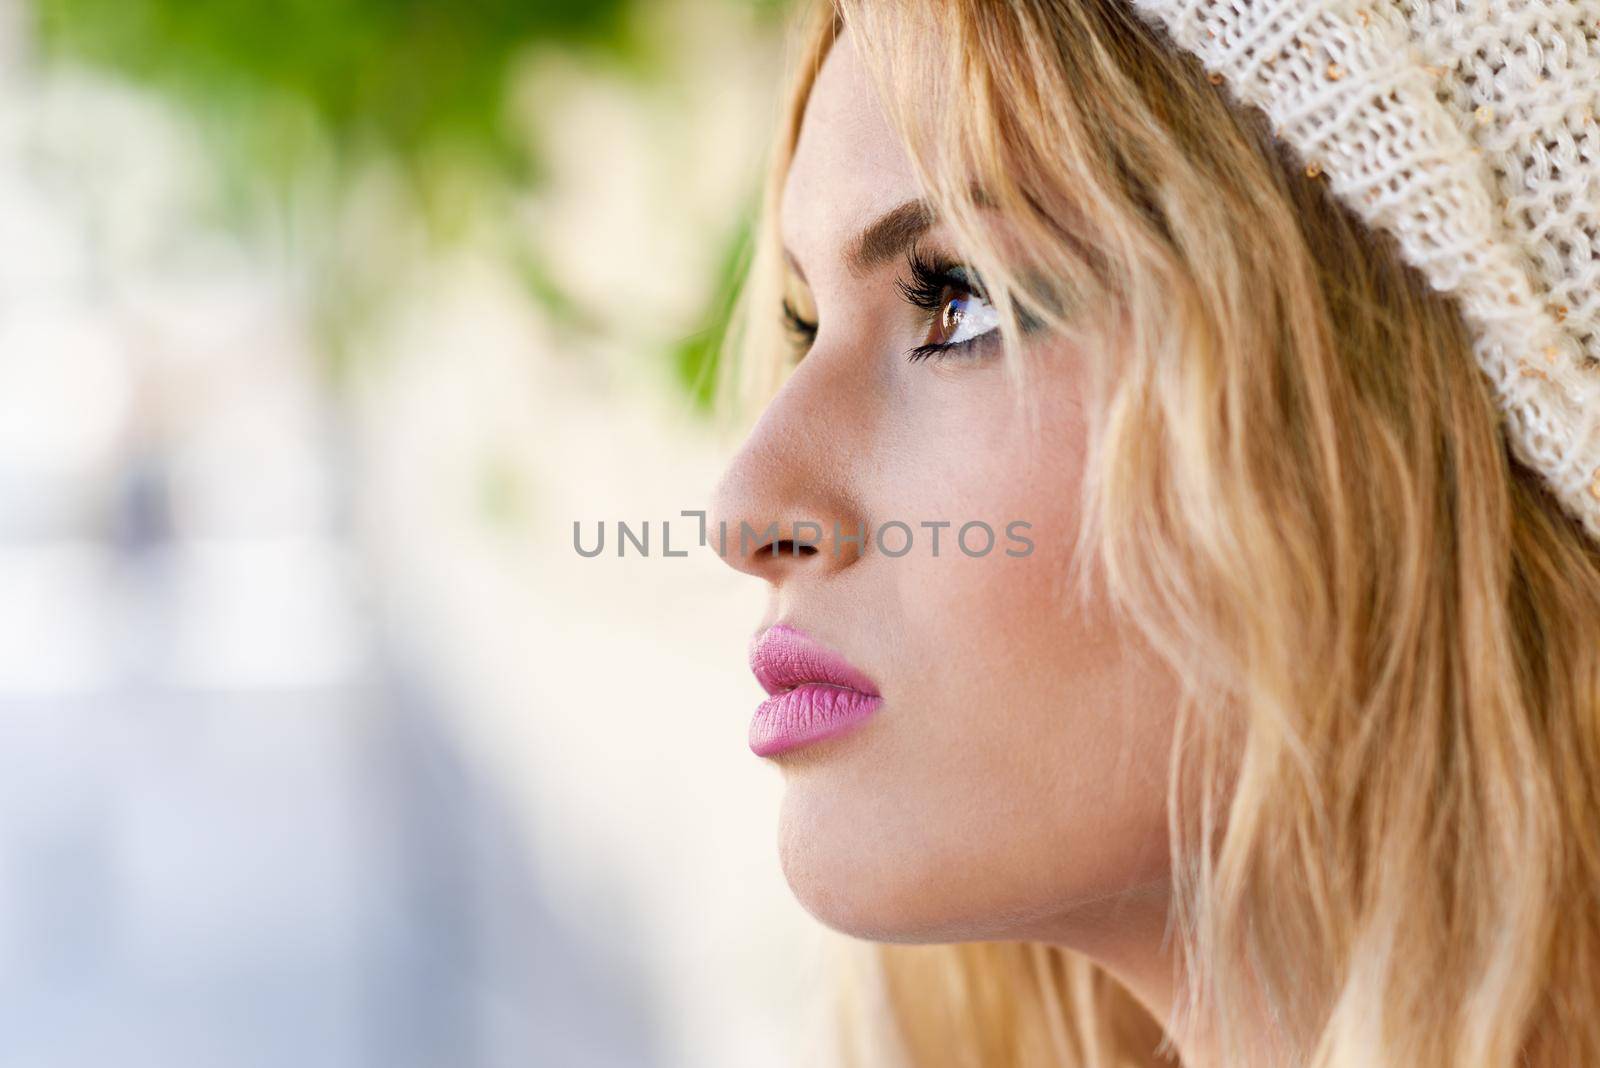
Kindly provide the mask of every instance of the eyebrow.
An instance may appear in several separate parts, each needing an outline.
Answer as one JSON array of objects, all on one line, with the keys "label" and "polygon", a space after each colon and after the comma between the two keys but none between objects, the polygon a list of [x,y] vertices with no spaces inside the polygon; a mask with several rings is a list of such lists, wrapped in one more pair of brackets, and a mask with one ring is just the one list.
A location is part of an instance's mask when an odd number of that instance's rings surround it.
[{"label": "eyebrow", "polygon": [[846,262],[854,274],[865,274],[908,251],[920,237],[934,225],[937,216],[927,200],[918,199],[905,202],[881,215],[861,231],[846,253]]},{"label": "eyebrow", "polygon": [[[926,199],[915,199],[903,203],[883,213],[862,229],[850,243],[845,254],[845,262],[853,274],[864,275],[907,252],[921,236],[934,226],[938,215]],[[800,279],[805,281],[805,275],[793,253],[785,248],[784,259]]]}]

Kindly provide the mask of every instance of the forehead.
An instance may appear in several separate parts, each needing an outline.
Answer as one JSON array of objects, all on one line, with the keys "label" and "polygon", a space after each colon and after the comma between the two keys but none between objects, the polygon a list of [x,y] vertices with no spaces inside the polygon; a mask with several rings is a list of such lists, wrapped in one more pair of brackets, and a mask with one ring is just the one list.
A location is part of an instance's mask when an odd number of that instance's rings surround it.
[{"label": "forehead", "polygon": [[867,222],[917,196],[918,184],[909,159],[880,102],[877,91],[847,32],[831,48],[808,99],[795,154],[782,191],[781,226],[785,243],[809,273],[838,258],[839,251]]}]

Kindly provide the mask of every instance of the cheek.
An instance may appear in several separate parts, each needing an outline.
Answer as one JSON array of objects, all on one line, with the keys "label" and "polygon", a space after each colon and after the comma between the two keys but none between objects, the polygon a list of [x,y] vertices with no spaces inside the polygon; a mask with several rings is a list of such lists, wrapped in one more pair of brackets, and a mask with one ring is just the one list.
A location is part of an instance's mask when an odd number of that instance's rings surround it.
[{"label": "cheek", "polygon": [[[1012,426],[1010,398],[1000,403],[943,406],[940,435],[920,429],[915,463],[886,462],[874,514],[913,523],[925,518],[951,519],[935,559],[926,531],[918,530],[917,550],[899,559],[864,558],[853,580],[877,610],[887,705],[856,743],[791,772],[782,829],[785,869],[801,900],[829,924],[869,938],[946,940],[1005,936],[1069,917],[1076,904],[1130,889],[1163,876],[1166,866],[1164,783],[1175,689],[1131,634],[1117,631],[1104,600],[1070,601],[1065,586],[1077,522],[1083,451],[1075,416],[1065,404],[1040,409],[1040,436]],[[959,551],[956,527],[975,518],[996,531],[994,549],[976,558]],[[1008,556],[1007,523],[1031,523],[1029,555]],[[967,544],[976,551],[986,540],[974,530]]]}]

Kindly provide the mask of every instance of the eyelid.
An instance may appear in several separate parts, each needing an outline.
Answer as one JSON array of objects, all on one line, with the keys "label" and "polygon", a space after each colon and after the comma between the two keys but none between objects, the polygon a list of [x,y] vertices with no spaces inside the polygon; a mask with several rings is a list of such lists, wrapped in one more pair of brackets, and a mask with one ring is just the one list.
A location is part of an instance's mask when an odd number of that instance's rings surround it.
[{"label": "eyelid", "polygon": [[803,358],[813,345],[817,332],[817,322],[805,320],[794,307],[792,302],[787,296],[782,299],[782,312],[785,330],[788,335],[790,345],[796,358]]},{"label": "eyelid", "polygon": [[[988,304],[990,298],[972,269],[954,260],[937,261],[931,258],[918,247],[914,245],[907,253],[907,263],[911,276],[910,280],[898,279],[896,285],[905,300],[932,316],[937,315],[948,299],[951,289]],[[910,349],[906,354],[909,362],[919,362],[926,359],[950,357],[959,352],[966,352],[994,341],[998,336],[998,328],[991,328],[978,335],[959,341],[942,343],[926,342]]]},{"label": "eyelid", "polygon": [[926,344],[915,346],[906,353],[909,362],[920,362],[927,359],[939,359],[955,357],[959,353],[964,353],[983,346],[997,340],[998,330],[991,330],[974,337],[958,342],[942,344]]},{"label": "eyelid", "polygon": [[[933,259],[914,244],[905,254],[912,278],[897,278],[894,285],[908,303],[935,315],[948,300],[949,291],[955,290],[967,296],[987,303],[989,299],[981,283],[971,268],[952,258]],[[787,293],[782,296],[781,309],[785,325],[797,348],[804,352],[814,342],[819,324],[802,316],[792,295]],[[921,344],[908,351],[907,356],[912,362],[974,348],[995,340],[999,329],[991,328],[978,335],[961,341]]]},{"label": "eyelid", "polygon": [[982,290],[968,269],[953,260],[936,260],[929,257],[919,246],[914,245],[906,252],[906,261],[911,277],[896,279],[896,288],[909,303],[928,311],[936,309],[945,289],[954,286],[974,295],[983,297]]},{"label": "eyelid", "polygon": [[785,297],[781,301],[782,312],[786,321],[791,325],[806,330],[814,331],[817,325],[815,321],[805,319],[789,298]]},{"label": "eyelid", "polygon": [[781,301],[781,315],[785,326],[791,337],[808,342],[816,333],[818,318],[817,309],[808,284],[798,266],[785,250],[790,269],[785,275],[779,294]]}]

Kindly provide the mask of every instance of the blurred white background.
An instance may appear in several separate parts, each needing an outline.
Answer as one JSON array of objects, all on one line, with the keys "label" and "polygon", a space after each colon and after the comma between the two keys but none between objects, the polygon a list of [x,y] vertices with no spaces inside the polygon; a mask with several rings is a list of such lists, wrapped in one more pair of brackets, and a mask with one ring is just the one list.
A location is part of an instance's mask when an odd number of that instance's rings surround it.
[{"label": "blurred white background", "polygon": [[[200,130],[169,96],[83,63],[44,59],[33,43],[26,0],[0,0],[0,1066],[678,1066],[743,1068],[828,1064],[827,945],[784,888],[773,845],[779,779],[744,746],[758,690],[743,663],[763,592],[701,549],[684,558],[581,558],[572,547],[572,522],[661,521],[702,505],[732,447],[675,380],[663,352],[702,327],[736,217],[753,190],[779,87],[781,21],[725,2],[654,4],[645,17],[668,44],[651,79],[555,56],[518,73],[515,106],[540,124],[542,173],[537,188],[434,242],[381,166],[366,167],[329,210],[314,184],[292,188],[266,226],[232,226],[216,207],[226,184]],[[344,264],[385,291],[326,352],[327,274]],[[529,235],[586,329],[537,300],[504,246],[506,233]]]}]

